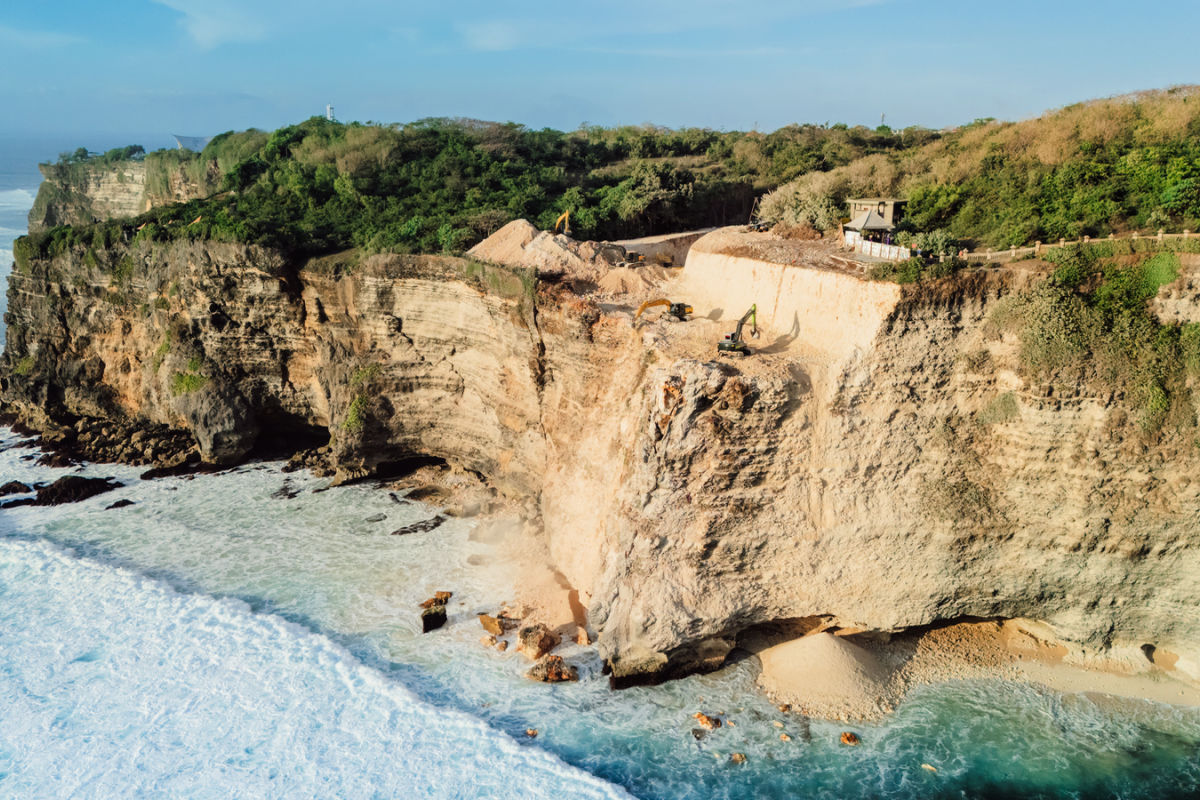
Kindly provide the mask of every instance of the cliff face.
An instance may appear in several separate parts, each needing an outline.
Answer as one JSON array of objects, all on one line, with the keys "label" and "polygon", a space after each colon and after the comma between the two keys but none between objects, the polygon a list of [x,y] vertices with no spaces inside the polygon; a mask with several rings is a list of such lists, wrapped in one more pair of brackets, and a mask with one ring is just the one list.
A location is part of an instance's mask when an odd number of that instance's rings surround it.
[{"label": "cliff face", "polygon": [[182,165],[158,166],[161,179],[153,186],[147,186],[147,162],[143,160],[127,160],[111,163],[41,164],[39,168],[44,178],[28,218],[30,232],[34,233],[60,225],[87,225],[108,219],[135,216],[158,206],[200,198],[209,194],[220,179],[220,172],[215,162],[208,165],[208,182],[202,185],[189,177]]},{"label": "cliff face", "polygon": [[102,165],[76,164],[72,165],[42,164],[39,168],[44,178],[29,217],[29,231],[35,232],[61,225],[84,225],[110,218],[133,216],[147,210],[145,199],[146,165],[141,161],[125,161]]},{"label": "cliff face", "polygon": [[[988,322],[996,303],[1023,279],[1017,274],[977,275],[922,291],[866,281],[838,269],[786,267],[739,253],[714,237],[694,246],[681,279],[664,291],[695,306],[695,320],[672,324],[658,318],[633,330],[630,310],[641,298],[612,298],[602,304],[521,273],[451,258],[340,255],[298,264],[260,248],[217,244],[131,245],[88,267],[80,254],[19,264],[10,282],[8,343],[1,389],[9,407],[47,428],[81,416],[134,418],[191,431],[206,459],[231,462],[270,438],[330,446],[336,468],[349,478],[416,456],[440,458],[481,475],[539,522],[556,565],[579,591],[618,681],[718,666],[747,627],[816,616],[842,628],[892,630],[963,617],[1023,617],[1047,621],[1059,635],[1094,650],[1152,645],[1180,656],[1178,667],[1200,673],[1200,620],[1185,611],[1200,604],[1200,462],[1195,447],[1148,446],[1125,421],[1120,397],[1073,387],[1027,385],[1019,375],[1015,341]],[[714,344],[751,301],[759,306],[762,335],[749,359],[717,360]],[[1190,276],[1163,291],[1158,302],[1180,318],[1195,318]]]}]

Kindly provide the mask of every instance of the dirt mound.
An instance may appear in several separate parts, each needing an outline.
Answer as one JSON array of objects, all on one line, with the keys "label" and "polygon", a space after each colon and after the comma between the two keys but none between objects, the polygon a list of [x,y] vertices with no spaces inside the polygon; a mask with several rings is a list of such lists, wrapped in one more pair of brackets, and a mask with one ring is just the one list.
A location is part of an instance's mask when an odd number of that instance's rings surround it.
[{"label": "dirt mound", "polygon": [[468,255],[484,261],[513,266],[523,265],[525,254],[525,247],[542,232],[525,219],[517,219],[507,224],[468,251]]},{"label": "dirt mound", "polygon": [[597,283],[598,292],[615,295],[620,294],[634,294],[657,287],[671,276],[666,268],[656,265],[632,268],[626,267],[616,267],[609,270]]},{"label": "dirt mound", "polygon": [[479,259],[514,267],[534,267],[540,275],[598,282],[614,265],[626,259],[625,249],[617,245],[590,241],[579,242],[564,235],[539,230],[526,220],[514,220],[468,251],[468,255]]},{"label": "dirt mound", "polygon": [[861,719],[875,716],[888,705],[889,670],[869,651],[829,633],[819,633],[781,644],[760,653],[763,669],[759,682],[775,699],[786,701],[805,713],[828,719]]}]

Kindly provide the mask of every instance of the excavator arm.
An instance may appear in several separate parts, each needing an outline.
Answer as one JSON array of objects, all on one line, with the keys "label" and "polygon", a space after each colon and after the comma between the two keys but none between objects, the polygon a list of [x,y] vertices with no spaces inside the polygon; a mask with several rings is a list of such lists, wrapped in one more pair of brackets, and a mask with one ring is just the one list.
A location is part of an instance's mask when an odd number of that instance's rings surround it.
[{"label": "excavator arm", "polygon": [[571,232],[569,220],[570,212],[568,209],[560,215],[556,221],[554,227],[554,233],[558,233],[561,225],[563,234],[570,236]]}]

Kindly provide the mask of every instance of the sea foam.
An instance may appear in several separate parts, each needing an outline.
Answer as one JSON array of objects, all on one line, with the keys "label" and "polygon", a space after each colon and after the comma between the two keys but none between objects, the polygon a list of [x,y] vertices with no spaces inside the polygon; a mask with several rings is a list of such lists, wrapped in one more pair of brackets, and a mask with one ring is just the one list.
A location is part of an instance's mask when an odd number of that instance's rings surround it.
[{"label": "sea foam", "polygon": [[567,765],[539,748],[524,746],[469,715],[428,705],[319,634],[270,614],[256,614],[241,600],[180,593],[159,581],[83,557],[44,541],[0,539],[0,706],[6,710],[0,732],[0,794],[16,797],[170,797],[209,798],[308,797],[375,798],[626,797],[621,790]]}]

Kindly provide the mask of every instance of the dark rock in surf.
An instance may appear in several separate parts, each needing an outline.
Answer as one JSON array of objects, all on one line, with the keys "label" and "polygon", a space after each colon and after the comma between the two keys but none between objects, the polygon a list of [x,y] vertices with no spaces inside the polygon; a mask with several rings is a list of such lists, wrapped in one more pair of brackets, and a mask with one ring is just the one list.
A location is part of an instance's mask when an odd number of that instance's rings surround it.
[{"label": "dark rock in surf", "polygon": [[33,491],[32,487],[18,481],[11,481],[0,487],[0,496],[6,496],[12,494],[18,494],[27,493]]},{"label": "dark rock in surf", "polygon": [[438,515],[430,519],[420,521],[400,528],[391,532],[391,535],[399,536],[430,531],[440,527],[446,520],[446,516]]},{"label": "dark rock in surf", "polygon": [[72,475],[63,477],[44,487],[38,489],[35,505],[44,506],[78,502],[123,486],[123,484],[110,478],[92,478]]},{"label": "dark rock in surf", "polygon": [[424,609],[421,614],[422,628],[422,632],[426,633],[444,626],[447,620],[447,614],[445,605],[436,604]]},{"label": "dark rock in surf", "polygon": [[134,501],[127,499],[121,499],[107,506],[105,510],[117,509],[135,505]]}]

